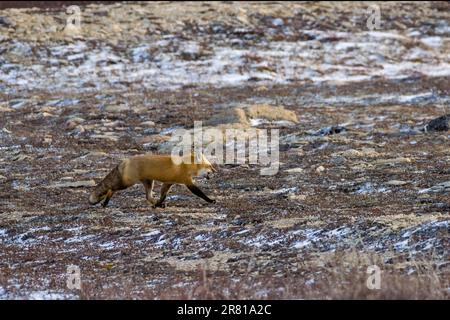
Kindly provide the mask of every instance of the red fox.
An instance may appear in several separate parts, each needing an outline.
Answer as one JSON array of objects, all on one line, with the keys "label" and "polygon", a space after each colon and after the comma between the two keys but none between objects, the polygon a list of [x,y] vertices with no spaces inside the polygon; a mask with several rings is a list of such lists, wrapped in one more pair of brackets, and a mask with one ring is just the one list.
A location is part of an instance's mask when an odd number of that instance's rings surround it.
[{"label": "red fox", "polygon": [[[147,201],[155,207],[165,207],[164,201],[173,184],[184,184],[194,194],[200,197],[210,203],[215,203],[215,200],[211,199],[202,192],[194,183],[192,178],[200,176],[209,178],[209,174],[217,171],[202,153],[199,163],[194,163],[194,154],[183,157],[177,157],[169,155],[155,155],[147,154],[145,155],[138,155],[124,160],[111,171],[95,188],[90,195],[89,199],[89,203],[94,205],[104,200],[103,207],[107,206],[110,199],[116,191],[125,189],[139,182],[144,185]],[[156,203],[153,199],[153,187],[155,179],[163,183],[160,198]]]}]

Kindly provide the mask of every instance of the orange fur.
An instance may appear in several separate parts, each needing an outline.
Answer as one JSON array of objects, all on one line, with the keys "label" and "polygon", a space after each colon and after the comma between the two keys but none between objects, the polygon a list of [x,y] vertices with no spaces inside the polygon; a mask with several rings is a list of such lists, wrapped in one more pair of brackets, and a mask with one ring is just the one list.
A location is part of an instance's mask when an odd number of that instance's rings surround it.
[{"label": "orange fur", "polygon": [[129,187],[139,182],[144,184],[147,194],[147,200],[151,201],[152,187],[148,188],[149,182],[156,180],[162,182],[167,185],[165,192],[161,194],[161,198],[157,204],[162,204],[172,184],[184,184],[195,194],[210,202],[214,202],[199,191],[193,191],[192,189],[198,189],[194,184],[192,178],[202,173],[214,172],[216,171],[209,161],[202,155],[199,159],[199,163],[195,163],[195,159],[193,155],[175,158],[169,155],[155,155],[147,154],[134,156],[124,160],[105,177],[95,188],[91,194],[89,200],[90,204],[95,204],[105,199],[104,207],[115,192]]}]

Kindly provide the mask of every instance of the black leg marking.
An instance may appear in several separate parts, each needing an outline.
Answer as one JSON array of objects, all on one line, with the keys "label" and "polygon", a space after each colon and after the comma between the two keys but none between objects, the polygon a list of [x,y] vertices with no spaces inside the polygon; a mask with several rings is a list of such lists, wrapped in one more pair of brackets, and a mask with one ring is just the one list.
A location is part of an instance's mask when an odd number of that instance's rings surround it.
[{"label": "black leg marking", "polygon": [[211,199],[202,192],[197,186],[193,185],[187,185],[188,189],[194,194],[199,197],[210,203],[215,203],[216,201],[212,199]]},{"label": "black leg marking", "polygon": [[103,203],[102,202],[102,207],[104,207],[105,208],[108,204],[114,192],[113,193],[110,189],[107,193],[107,194]]}]

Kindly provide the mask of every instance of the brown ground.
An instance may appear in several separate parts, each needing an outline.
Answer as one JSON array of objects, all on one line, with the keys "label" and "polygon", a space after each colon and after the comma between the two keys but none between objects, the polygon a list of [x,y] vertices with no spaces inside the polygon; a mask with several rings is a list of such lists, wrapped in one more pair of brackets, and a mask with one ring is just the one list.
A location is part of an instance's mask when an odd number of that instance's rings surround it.
[{"label": "brown ground", "polygon": [[[403,80],[381,79],[340,85],[297,82],[279,85],[251,83],[234,87],[184,87],[178,90],[129,89],[78,93],[76,88],[70,92],[35,90],[0,95],[0,206],[0,298],[54,297],[61,298],[411,298],[448,298],[450,285],[449,244],[450,185],[435,192],[420,191],[450,180],[449,132],[422,133],[418,129],[432,119],[449,112],[450,91],[449,78],[414,75]],[[153,209],[146,203],[142,186],[135,186],[116,195],[107,208],[89,205],[87,201],[93,179],[97,182],[123,157],[146,152],[156,152],[166,137],[162,130],[179,126],[191,129],[194,120],[208,120],[222,107],[260,103],[284,106],[298,115],[298,125],[280,127],[280,171],[270,178],[259,175],[260,167],[251,165],[222,165],[213,180],[198,182],[205,193],[218,200],[214,205],[205,203],[180,186],[173,188],[165,209]],[[366,289],[367,266],[377,264],[383,272],[381,290]],[[415,95],[424,92],[433,94],[426,99],[402,103],[395,101],[367,100],[366,96]],[[82,290],[71,290],[66,287],[68,265],[77,265],[81,268]],[[343,125],[347,131],[331,135],[313,135],[314,131],[332,125]],[[80,188],[55,185],[80,181]],[[352,96],[351,102],[339,102],[335,97]],[[303,168],[301,173],[286,172],[294,168]],[[28,102],[15,109],[18,99]],[[125,109],[107,108],[127,104]],[[258,128],[270,128],[274,125],[264,124]],[[150,119],[156,125],[142,124]]]}]

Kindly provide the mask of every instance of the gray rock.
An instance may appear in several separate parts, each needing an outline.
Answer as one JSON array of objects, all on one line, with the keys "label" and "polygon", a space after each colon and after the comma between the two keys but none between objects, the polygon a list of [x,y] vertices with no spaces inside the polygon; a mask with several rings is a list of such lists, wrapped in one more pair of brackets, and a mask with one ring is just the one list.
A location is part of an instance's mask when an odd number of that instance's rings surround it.
[{"label": "gray rock", "polygon": [[14,109],[19,109],[25,106],[28,101],[29,100],[18,99],[14,99],[9,101],[9,106]]},{"label": "gray rock", "polygon": [[423,131],[427,132],[440,131],[448,131],[450,128],[450,114],[449,114],[436,118],[432,120],[424,127]]},{"label": "gray rock", "polygon": [[446,181],[438,184],[430,188],[419,190],[419,193],[435,193],[446,192],[450,192],[450,181]]},{"label": "gray rock", "polygon": [[14,25],[12,23],[11,20],[6,17],[4,17],[0,16],[0,26],[3,27],[9,28],[10,27]]}]

